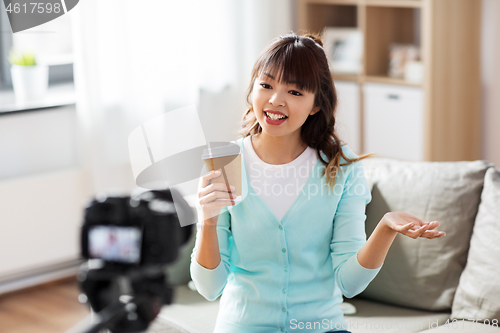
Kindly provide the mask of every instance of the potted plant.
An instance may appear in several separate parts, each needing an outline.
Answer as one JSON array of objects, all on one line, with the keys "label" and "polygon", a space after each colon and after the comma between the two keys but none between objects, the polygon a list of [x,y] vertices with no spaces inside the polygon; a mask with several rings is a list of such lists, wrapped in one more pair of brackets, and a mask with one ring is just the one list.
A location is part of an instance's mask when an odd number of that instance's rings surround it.
[{"label": "potted plant", "polygon": [[42,99],[44,98],[47,92],[48,84],[48,66],[37,63],[36,57],[33,53],[27,52],[22,53],[13,51],[10,56],[12,81],[15,95],[17,101],[25,102]]}]

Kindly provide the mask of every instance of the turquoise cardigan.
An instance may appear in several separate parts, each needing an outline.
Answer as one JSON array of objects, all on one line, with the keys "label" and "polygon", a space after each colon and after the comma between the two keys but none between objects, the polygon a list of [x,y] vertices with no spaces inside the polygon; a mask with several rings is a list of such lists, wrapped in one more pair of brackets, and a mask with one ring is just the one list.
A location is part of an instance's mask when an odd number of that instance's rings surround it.
[{"label": "turquoise cardigan", "polygon": [[[324,167],[319,158],[301,192],[283,219],[279,221],[250,185],[246,172],[243,153],[243,138],[236,140],[242,152],[242,186],[243,200],[236,205],[222,209],[218,219],[217,231],[221,261],[215,269],[206,269],[197,262],[194,255],[200,242],[198,236],[191,257],[191,276],[200,294],[212,301],[222,294],[215,332],[233,333],[242,332],[323,332],[346,326],[339,304],[342,300],[342,294],[350,298],[363,291],[381,268],[367,269],[360,265],[357,259],[357,253],[366,242],[365,225],[365,207],[372,200],[361,160],[343,167],[337,175],[334,191],[327,191],[325,178],[320,175]],[[346,145],[342,145],[343,153],[350,158],[358,156]],[[346,162],[342,157],[341,164]]]}]

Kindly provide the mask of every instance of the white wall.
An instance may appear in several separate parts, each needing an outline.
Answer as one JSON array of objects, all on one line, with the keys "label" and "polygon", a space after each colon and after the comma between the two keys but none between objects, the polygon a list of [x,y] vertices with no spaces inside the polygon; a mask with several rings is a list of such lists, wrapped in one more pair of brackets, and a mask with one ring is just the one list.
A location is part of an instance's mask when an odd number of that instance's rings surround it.
[{"label": "white wall", "polygon": [[500,1],[496,0],[483,0],[482,50],[483,104],[482,108],[483,114],[482,152],[481,157],[494,163],[500,169]]},{"label": "white wall", "polygon": [[1,202],[0,219],[0,277],[29,270],[37,269],[43,266],[76,259],[79,255],[78,238],[82,217],[81,213],[85,197],[85,185],[83,173],[78,169],[70,169],[62,171],[40,174],[0,182],[0,198]]},{"label": "white wall", "polygon": [[88,192],[83,171],[79,166],[79,150],[76,111],[74,105],[37,111],[0,115],[0,277],[11,274],[77,258],[79,253],[78,230],[81,223],[81,214],[84,201]]},{"label": "white wall", "polygon": [[0,115],[0,180],[35,174],[42,172],[53,171],[77,166],[79,153],[77,139],[77,120],[74,106],[68,106],[35,111]]}]

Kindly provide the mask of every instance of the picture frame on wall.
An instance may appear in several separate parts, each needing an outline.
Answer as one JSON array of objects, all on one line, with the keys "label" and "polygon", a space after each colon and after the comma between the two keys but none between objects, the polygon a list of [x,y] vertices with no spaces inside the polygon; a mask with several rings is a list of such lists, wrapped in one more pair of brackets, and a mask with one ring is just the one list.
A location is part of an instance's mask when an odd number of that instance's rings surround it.
[{"label": "picture frame on wall", "polygon": [[408,44],[402,44],[394,43],[389,46],[389,58],[388,71],[387,75],[392,78],[401,79],[405,79],[405,70],[407,69],[407,65],[411,65],[416,62],[420,61],[421,58],[420,53],[420,48],[418,45]]},{"label": "picture frame on wall", "polygon": [[351,74],[355,75],[361,73],[362,69],[363,37],[361,31],[356,28],[330,27],[325,27],[322,33],[323,47],[330,65],[330,70],[335,74]]}]

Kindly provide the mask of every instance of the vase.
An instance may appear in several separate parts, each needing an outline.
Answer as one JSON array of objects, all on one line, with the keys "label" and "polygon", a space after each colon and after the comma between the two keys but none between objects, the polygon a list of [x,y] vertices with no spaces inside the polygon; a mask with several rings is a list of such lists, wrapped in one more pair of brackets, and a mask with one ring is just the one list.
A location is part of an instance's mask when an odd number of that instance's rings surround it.
[{"label": "vase", "polygon": [[42,99],[46,96],[48,87],[48,66],[44,65],[27,66],[13,65],[11,67],[11,73],[16,101],[21,102],[28,102]]}]

